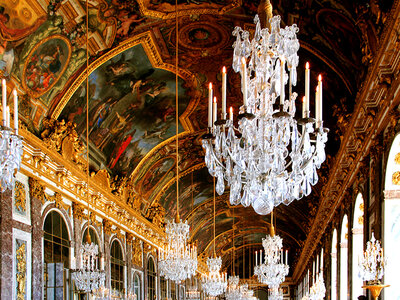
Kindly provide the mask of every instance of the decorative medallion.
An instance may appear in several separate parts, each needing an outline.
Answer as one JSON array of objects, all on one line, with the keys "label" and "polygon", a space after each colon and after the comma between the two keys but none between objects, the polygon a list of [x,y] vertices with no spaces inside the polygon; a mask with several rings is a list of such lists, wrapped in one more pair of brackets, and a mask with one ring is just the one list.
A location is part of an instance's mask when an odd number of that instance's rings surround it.
[{"label": "decorative medallion", "polygon": [[34,47],[28,55],[23,71],[22,84],[25,90],[33,97],[39,97],[51,89],[56,83],[62,75],[67,67],[71,56],[71,45],[69,40],[65,37],[61,35],[53,35],[42,40]]}]

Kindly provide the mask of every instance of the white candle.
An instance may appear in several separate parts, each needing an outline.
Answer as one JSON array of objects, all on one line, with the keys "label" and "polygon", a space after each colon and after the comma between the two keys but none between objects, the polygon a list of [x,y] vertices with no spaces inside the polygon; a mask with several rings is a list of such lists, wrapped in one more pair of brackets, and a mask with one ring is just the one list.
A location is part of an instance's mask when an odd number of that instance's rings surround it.
[{"label": "white candle", "polygon": [[14,98],[14,124],[15,134],[18,134],[18,99],[17,92],[14,88],[13,92]]},{"label": "white candle", "polygon": [[6,80],[4,79],[2,79],[2,110],[3,126],[6,126],[6,105],[7,107],[6,100],[6,90],[7,92],[6,84]]},{"label": "white candle", "polygon": [[214,125],[215,121],[216,123],[217,117],[217,99],[218,98],[214,97],[213,106],[213,120],[212,124]]},{"label": "white candle", "polygon": [[10,113],[9,106],[6,106],[6,126],[9,127],[10,127]]},{"label": "white candle", "polygon": [[313,279],[315,275],[315,261],[313,261]]},{"label": "white candle", "polygon": [[307,117],[306,103],[307,99],[306,101],[306,96],[303,96],[302,101],[302,117],[305,118]]},{"label": "white candle", "polygon": [[323,124],[321,124],[322,122],[322,90],[323,92],[322,83],[322,78],[321,73],[318,78],[318,82],[319,92],[318,90],[319,96],[319,116],[320,126]]},{"label": "white candle", "polygon": [[233,123],[233,107],[230,107],[229,114],[229,118]]},{"label": "white candle", "polygon": [[285,261],[287,265],[288,263],[288,250],[286,250],[286,261]]},{"label": "white candle", "polygon": [[281,80],[280,103],[282,106],[284,103],[284,96],[285,98],[284,92],[285,94],[284,87],[284,74],[285,62],[283,58],[280,58],[281,64],[281,73],[280,71]]},{"label": "white candle", "polygon": [[224,66],[222,70],[222,119],[226,120],[226,84],[227,76],[226,67]]},{"label": "white candle", "polygon": [[[305,88],[306,106],[306,111],[309,112],[310,94],[309,96],[310,80],[310,73],[309,64],[307,61],[306,65],[305,74]],[[308,114],[307,117],[309,116]]]},{"label": "white candle", "polygon": [[255,254],[255,263],[257,267],[258,264],[258,251],[256,251]]},{"label": "white candle", "polygon": [[242,61],[242,84],[243,100],[243,104],[246,108],[247,104],[247,73],[246,64],[246,60],[243,56]]},{"label": "white candle", "polygon": [[319,267],[319,256],[317,255],[316,269],[316,273],[318,273]]},{"label": "white candle", "polygon": [[322,272],[323,268],[323,251],[321,254],[321,262],[320,269]]},{"label": "white candle", "polygon": [[211,128],[212,126],[212,99],[213,95],[212,84],[210,81],[209,86],[209,92],[208,96],[209,96],[208,102],[209,100],[208,109],[208,127]]},{"label": "white candle", "polygon": [[320,127],[319,126],[318,122],[319,118],[319,95],[318,86],[316,87],[315,98],[315,114],[316,124],[316,128]]}]

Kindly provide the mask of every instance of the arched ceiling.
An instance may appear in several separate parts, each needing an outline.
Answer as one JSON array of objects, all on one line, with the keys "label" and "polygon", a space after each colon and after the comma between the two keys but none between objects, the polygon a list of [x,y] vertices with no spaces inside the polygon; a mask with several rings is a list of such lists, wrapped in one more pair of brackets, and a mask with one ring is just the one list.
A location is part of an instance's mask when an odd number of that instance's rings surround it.
[{"label": "arched ceiling", "polygon": [[[91,168],[95,171],[106,169],[114,182],[128,182],[135,201],[144,216],[152,205],[159,204],[166,209],[166,219],[172,219],[176,213],[175,83],[174,62],[176,51],[175,0],[90,0],[89,5],[89,51],[90,55],[89,100]],[[366,73],[378,46],[378,41],[391,5],[390,1],[303,0],[299,1],[273,0],[274,13],[282,16],[282,25],[298,23],[300,44],[297,92],[301,95],[304,88],[303,67],[308,60],[311,65],[311,81],[316,82],[317,74],[322,73],[324,78],[324,118],[326,127],[330,129],[327,150],[328,158],[319,172],[320,180],[309,197],[276,209],[276,229],[284,240],[284,248],[290,251],[291,271],[296,267],[296,263],[317,212],[321,188],[328,178],[332,164],[346,129],[346,120],[351,117],[357,92],[362,86]],[[204,255],[212,253],[212,213],[213,181],[204,165],[201,137],[206,127],[207,109],[207,85],[210,80],[219,86],[221,66],[228,66],[228,82],[227,101],[237,112],[241,102],[239,77],[231,68],[233,38],[231,33],[236,25],[252,30],[252,20],[257,11],[258,1],[226,0],[178,0],[179,22],[179,179],[180,215],[191,224],[191,239],[198,241],[199,251]],[[45,5],[40,1],[22,1],[17,2],[1,1],[4,12],[0,14],[0,32],[3,45],[2,52],[12,54],[12,61],[3,55],[1,67],[18,82],[25,94],[21,107],[21,117],[28,129],[39,136],[43,128],[43,119],[49,117],[76,123],[76,130],[84,141],[86,106],[85,2],[77,0],[51,0]],[[228,191],[216,199],[216,251],[223,256],[224,268],[231,269],[231,253],[236,252],[237,267],[257,249],[261,249],[261,238],[268,232],[270,217],[256,215],[252,209],[240,207],[234,209],[228,204]],[[235,234],[233,243],[233,215],[235,222]],[[55,62],[46,64],[45,57]]]}]

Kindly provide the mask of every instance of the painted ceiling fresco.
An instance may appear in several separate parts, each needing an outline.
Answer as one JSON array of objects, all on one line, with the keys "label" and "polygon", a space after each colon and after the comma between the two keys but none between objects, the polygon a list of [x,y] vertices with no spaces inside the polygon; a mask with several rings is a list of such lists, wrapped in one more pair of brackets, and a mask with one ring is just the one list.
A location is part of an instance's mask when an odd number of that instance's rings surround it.
[{"label": "painted ceiling fresco", "polygon": [[[67,0],[0,1],[0,70],[21,93],[20,104],[21,119],[28,130],[40,137],[45,117],[75,123],[79,137],[85,142],[86,130],[86,109],[89,109],[89,134],[92,172],[106,170],[114,187],[129,189],[130,197],[145,217],[150,207],[160,205],[166,210],[166,220],[176,217],[176,209],[175,82],[175,56],[176,52],[175,1],[165,0],[94,0],[89,2],[89,33],[85,28],[85,1]],[[297,93],[302,96],[304,76],[302,69],[306,62],[310,61],[312,82],[321,72],[324,78],[324,125],[330,129],[327,147],[328,158],[319,172],[320,179],[309,198],[276,208],[276,225],[278,233],[284,237],[284,248],[290,250],[291,272],[294,268],[318,210],[319,194],[329,175],[355,104],[355,96],[362,85],[369,66],[379,46],[379,39],[391,6],[390,1],[363,0],[352,1],[338,0],[304,0],[298,1],[272,0],[274,13],[282,16],[282,25],[298,23],[300,44]],[[240,78],[231,68],[233,38],[231,33],[236,25],[252,30],[259,1],[229,0],[179,0],[179,91],[179,187],[180,215],[191,224],[191,239],[198,241],[199,251],[203,256],[212,253],[213,180],[204,165],[201,137],[207,125],[207,87],[209,80],[220,86],[222,66],[226,65],[228,70],[227,102],[237,111],[241,104]],[[216,199],[216,250],[223,255],[224,269],[231,269],[233,251],[236,257],[235,265],[240,274],[243,262],[252,265],[251,252],[261,248],[261,239],[269,230],[270,216],[257,216],[251,208],[232,208],[228,203],[228,191]],[[89,40],[89,89],[86,91],[86,33]],[[86,107],[86,93],[89,93],[89,107]],[[235,220],[234,240],[232,226]]]}]

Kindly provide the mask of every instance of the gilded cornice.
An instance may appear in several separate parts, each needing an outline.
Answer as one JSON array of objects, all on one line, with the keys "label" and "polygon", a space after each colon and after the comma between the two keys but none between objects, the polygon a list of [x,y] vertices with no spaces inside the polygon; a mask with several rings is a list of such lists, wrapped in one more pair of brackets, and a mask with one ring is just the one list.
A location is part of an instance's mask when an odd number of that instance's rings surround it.
[{"label": "gilded cornice", "polygon": [[[390,120],[389,113],[399,105],[400,96],[397,92],[400,82],[399,74],[400,70],[400,44],[398,32],[400,32],[400,6],[398,0],[394,4],[391,12],[387,19],[385,29],[381,36],[380,47],[369,70],[368,75],[356,97],[354,112],[345,134],[328,180],[322,191],[320,199],[321,204],[310,232],[293,275],[295,282],[299,281],[319,243],[325,230],[334,217],[336,211],[343,200],[349,187],[351,187],[364,158],[368,154],[375,139],[386,127]],[[389,77],[395,79],[389,82],[385,78]]]},{"label": "gilded cornice", "polygon": [[[164,239],[164,234],[162,230],[144,218],[141,213],[126,204],[121,197],[113,194],[107,188],[90,178],[89,197],[87,197],[86,190],[86,173],[80,169],[77,165],[70,161],[63,158],[61,154],[54,150],[49,149],[41,140],[25,129],[21,128],[20,133],[24,139],[24,150],[22,160],[21,172],[30,177],[30,189],[31,197],[35,197],[42,201],[45,201],[44,188],[46,186],[68,199],[72,201],[86,206],[88,198],[91,207],[101,218],[111,220],[125,231],[130,231],[131,233],[154,246],[159,247]],[[66,176],[62,179],[58,176],[59,172],[63,172]],[[60,198],[59,196],[53,196],[52,200],[56,200]]]}]

